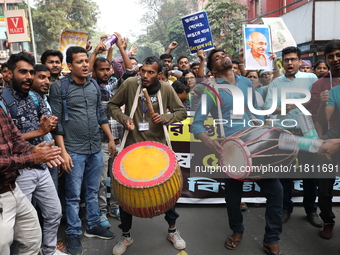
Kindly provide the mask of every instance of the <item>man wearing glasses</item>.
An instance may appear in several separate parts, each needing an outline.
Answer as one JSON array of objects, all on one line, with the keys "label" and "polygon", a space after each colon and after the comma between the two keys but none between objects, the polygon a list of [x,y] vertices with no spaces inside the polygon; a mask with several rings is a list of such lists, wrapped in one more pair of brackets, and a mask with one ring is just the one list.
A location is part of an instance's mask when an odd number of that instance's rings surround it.
[{"label": "man wearing glasses", "polygon": [[258,32],[254,32],[249,35],[249,40],[248,38],[247,44],[250,49],[246,50],[246,64],[248,68],[267,69],[272,69],[273,67],[273,61],[271,57],[272,56],[267,55],[266,52],[268,44],[267,42],[267,38],[262,33]]},{"label": "man wearing glasses", "polygon": [[[277,114],[275,119],[274,126],[285,129],[298,136],[303,136],[297,117],[301,110],[294,104],[286,104],[286,114],[282,115],[281,98],[282,89],[293,88],[306,89],[310,91],[314,82],[317,81],[316,75],[312,73],[300,72],[299,68],[301,64],[301,52],[299,48],[291,46],[282,49],[283,63],[285,74],[273,80],[269,87],[264,107],[264,109],[270,109],[274,100],[274,96],[277,97],[277,105],[273,114]],[[303,177],[303,204],[307,215],[307,219],[314,227],[322,227],[322,221],[316,212],[317,208],[315,202],[317,192],[315,179],[311,179],[310,176],[303,175],[295,178]],[[285,176],[285,179],[280,179],[284,191],[283,202],[283,208],[282,221],[283,223],[287,222],[293,210],[293,202],[291,202],[293,186],[293,181]],[[309,152],[299,151],[298,156],[298,164],[303,169],[307,168],[313,164],[313,157]],[[295,92],[287,92],[284,98],[297,99],[301,99],[306,97],[305,93]],[[302,105],[308,110],[310,106],[310,101],[303,104]],[[277,95],[272,93],[275,87],[277,90]]]}]

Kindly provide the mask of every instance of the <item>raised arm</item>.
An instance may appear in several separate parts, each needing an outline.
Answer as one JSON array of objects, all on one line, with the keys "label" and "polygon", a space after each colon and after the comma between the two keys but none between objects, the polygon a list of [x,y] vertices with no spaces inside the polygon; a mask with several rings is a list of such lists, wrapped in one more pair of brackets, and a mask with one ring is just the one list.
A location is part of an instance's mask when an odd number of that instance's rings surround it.
[{"label": "raised arm", "polygon": [[92,72],[94,63],[96,59],[96,58],[99,53],[101,49],[105,49],[106,51],[106,47],[104,43],[102,42],[100,42],[96,47],[91,55],[89,59],[89,71],[88,71],[89,73]]},{"label": "raised arm", "polygon": [[244,67],[244,49],[245,48],[241,47],[239,53],[239,68],[242,76],[245,76],[247,72]]},{"label": "raised arm", "polygon": [[178,43],[176,41],[172,41],[174,42],[171,42],[169,46],[168,47],[168,48],[165,53],[166,54],[171,54],[172,50],[173,50],[178,47]]},{"label": "raised arm", "polygon": [[198,73],[198,77],[196,78],[203,78],[204,76],[204,69],[205,61],[204,50],[201,49],[197,51],[197,55],[200,60],[200,63]]},{"label": "raised arm", "polygon": [[273,60],[274,65],[273,74],[273,79],[274,79],[282,75],[280,70],[278,66],[277,59],[278,61],[277,56],[274,52],[267,52],[271,54],[271,56],[269,58]]},{"label": "raised arm", "polygon": [[[133,69],[133,67],[128,55],[125,50],[126,49],[125,44],[123,41],[121,34],[117,32],[115,32],[115,34],[117,37],[116,46],[117,44],[118,49],[119,49],[125,65],[126,70],[127,69]],[[135,54],[134,52],[132,53],[131,51],[131,54]]]}]

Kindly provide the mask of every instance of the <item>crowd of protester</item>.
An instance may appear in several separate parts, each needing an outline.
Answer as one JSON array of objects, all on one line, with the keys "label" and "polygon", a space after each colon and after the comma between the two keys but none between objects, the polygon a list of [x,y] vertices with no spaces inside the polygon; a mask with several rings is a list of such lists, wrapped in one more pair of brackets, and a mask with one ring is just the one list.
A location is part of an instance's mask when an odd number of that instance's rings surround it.
[{"label": "crowd of protester", "polygon": [[[32,55],[26,52],[11,55],[7,62],[1,64],[0,106],[1,132],[6,135],[1,141],[1,145],[10,144],[10,148],[2,150],[0,165],[0,207],[0,215],[8,217],[8,223],[0,222],[9,231],[0,230],[0,254],[40,254],[44,255],[63,254],[63,240],[58,239],[58,228],[63,217],[67,223],[65,245],[69,254],[82,254],[81,229],[83,223],[86,229],[84,236],[111,240],[114,236],[107,215],[121,221],[122,237],[114,247],[113,254],[122,254],[133,241],[130,232],[132,218],[118,205],[113,189],[107,186],[107,180],[113,178],[111,168],[117,150],[121,145],[126,124],[122,120],[127,121],[119,111],[120,107],[132,103],[123,99],[122,93],[130,93],[128,86],[135,86],[141,77],[143,84],[150,83],[152,88],[168,86],[162,93],[165,101],[170,99],[173,93],[178,95],[177,99],[167,106],[168,114],[173,113],[177,121],[185,118],[181,110],[174,110],[179,104],[187,111],[196,112],[192,132],[218,155],[220,147],[204,135],[203,118],[200,114],[200,99],[205,90],[201,85],[229,84],[252,89],[256,107],[260,109],[269,109],[273,100],[273,89],[288,85],[311,90],[312,100],[304,106],[311,111],[318,134],[323,139],[339,138],[339,123],[337,115],[340,110],[340,97],[337,91],[340,84],[340,40],[334,40],[327,43],[324,51],[325,59],[312,64],[310,60],[302,60],[300,50],[296,47],[287,47],[282,51],[282,60],[272,53],[273,69],[246,70],[242,49],[237,60],[230,60],[221,49],[214,49],[205,56],[204,50],[198,50],[196,60],[190,63],[188,56],[176,56],[176,64],[172,53],[179,44],[173,41],[163,55],[149,58],[141,63],[137,61],[138,48],[134,45],[127,51],[127,41],[117,32],[117,42],[108,50],[103,42],[108,36],[103,36],[92,52],[77,46],[68,48],[66,55],[68,71],[62,74],[63,54],[57,50],[47,50],[42,54],[39,65]],[[303,179],[304,192],[303,201],[308,221],[315,227],[322,228],[319,233],[321,238],[331,239],[335,219],[331,201],[334,178],[322,179]],[[263,246],[268,255],[280,254],[278,242],[282,224],[288,221],[293,211],[292,192],[292,179],[282,179],[277,181],[259,181],[271,204],[267,207],[268,213],[275,216],[271,226],[267,228]],[[230,224],[233,234],[224,242],[227,249],[235,249],[241,242],[244,227],[237,213],[248,208],[241,200],[242,183],[229,179],[226,183],[226,199]],[[165,214],[169,226],[168,239],[176,249],[183,250],[187,246],[174,224],[179,215],[173,209]],[[334,154],[340,147],[338,141],[333,139],[323,147],[321,154]],[[300,152],[298,156],[300,164],[316,164],[310,154]],[[287,105],[288,118],[295,119],[298,112],[295,105]],[[281,101],[271,117],[281,119]],[[159,115],[152,118],[152,124],[165,123],[164,118]],[[7,206],[12,198],[22,200],[21,205]],[[282,127],[296,135],[302,135],[300,127],[289,129]],[[232,95],[225,91],[220,96],[233,100]],[[112,58],[114,47],[119,49],[119,57]],[[315,202],[319,195],[320,218]],[[268,190],[277,190],[275,196],[270,195]],[[226,127],[227,134],[237,131]],[[278,60],[282,62],[283,69],[279,69]],[[226,119],[233,118],[227,110]],[[338,164],[334,156],[331,164]],[[211,105],[209,109],[213,113],[215,108]],[[23,215],[25,210],[31,215]],[[149,94],[157,92],[150,89]],[[326,131],[332,126],[331,133]],[[276,198],[281,195],[282,201]]]}]

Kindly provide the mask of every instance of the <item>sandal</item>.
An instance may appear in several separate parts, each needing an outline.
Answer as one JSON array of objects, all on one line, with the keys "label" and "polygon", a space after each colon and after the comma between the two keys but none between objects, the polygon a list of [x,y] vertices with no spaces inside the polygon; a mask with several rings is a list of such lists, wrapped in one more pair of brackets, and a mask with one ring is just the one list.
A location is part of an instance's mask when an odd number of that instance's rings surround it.
[{"label": "sandal", "polygon": [[248,208],[247,204],[245,202],[241,202],[240,207],[241,211],[246,211]]},{"label": "sandal", "polygon": [[266,252],[268,255],[282,255],[281,252],[282,251],[277,252],[270,249],[270,247],[264,244],[263,243],[263,248]]},{"label": "sandal", "polygon": [[[243,238],[238,238],[234,239],[231,235],[225,242],[224,246],[228,249],[233,250],[237,248],[239,244],[242,239]],[[227,240],[230,240],[231,244],[230,246],[227,242]]]},{"label": "sandal", "polygon": [[63,241],[57,241],[57,245],[56,246],[58,250],[62,250],[64,248],[64,244]]}]

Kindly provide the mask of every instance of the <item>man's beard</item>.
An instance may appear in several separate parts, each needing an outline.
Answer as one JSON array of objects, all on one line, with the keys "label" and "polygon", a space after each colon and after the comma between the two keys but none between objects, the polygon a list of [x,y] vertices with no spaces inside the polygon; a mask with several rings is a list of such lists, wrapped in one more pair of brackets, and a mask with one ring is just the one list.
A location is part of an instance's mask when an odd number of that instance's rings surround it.
[{"label": "man's beard", "polygon": [[[33,81],[31,80],[23,80],[20,82],[18,82],[13,76],[12,83],[12,88],[16,91],[20,92],[24,94],[28,94],[28,93],[30,89],[31,88],[32,84]],[[24,83],[27,82],[31,84],[27,84],[30,88],[26,89],[23,89],[22,84],[23,86],[23,82]]]}]

